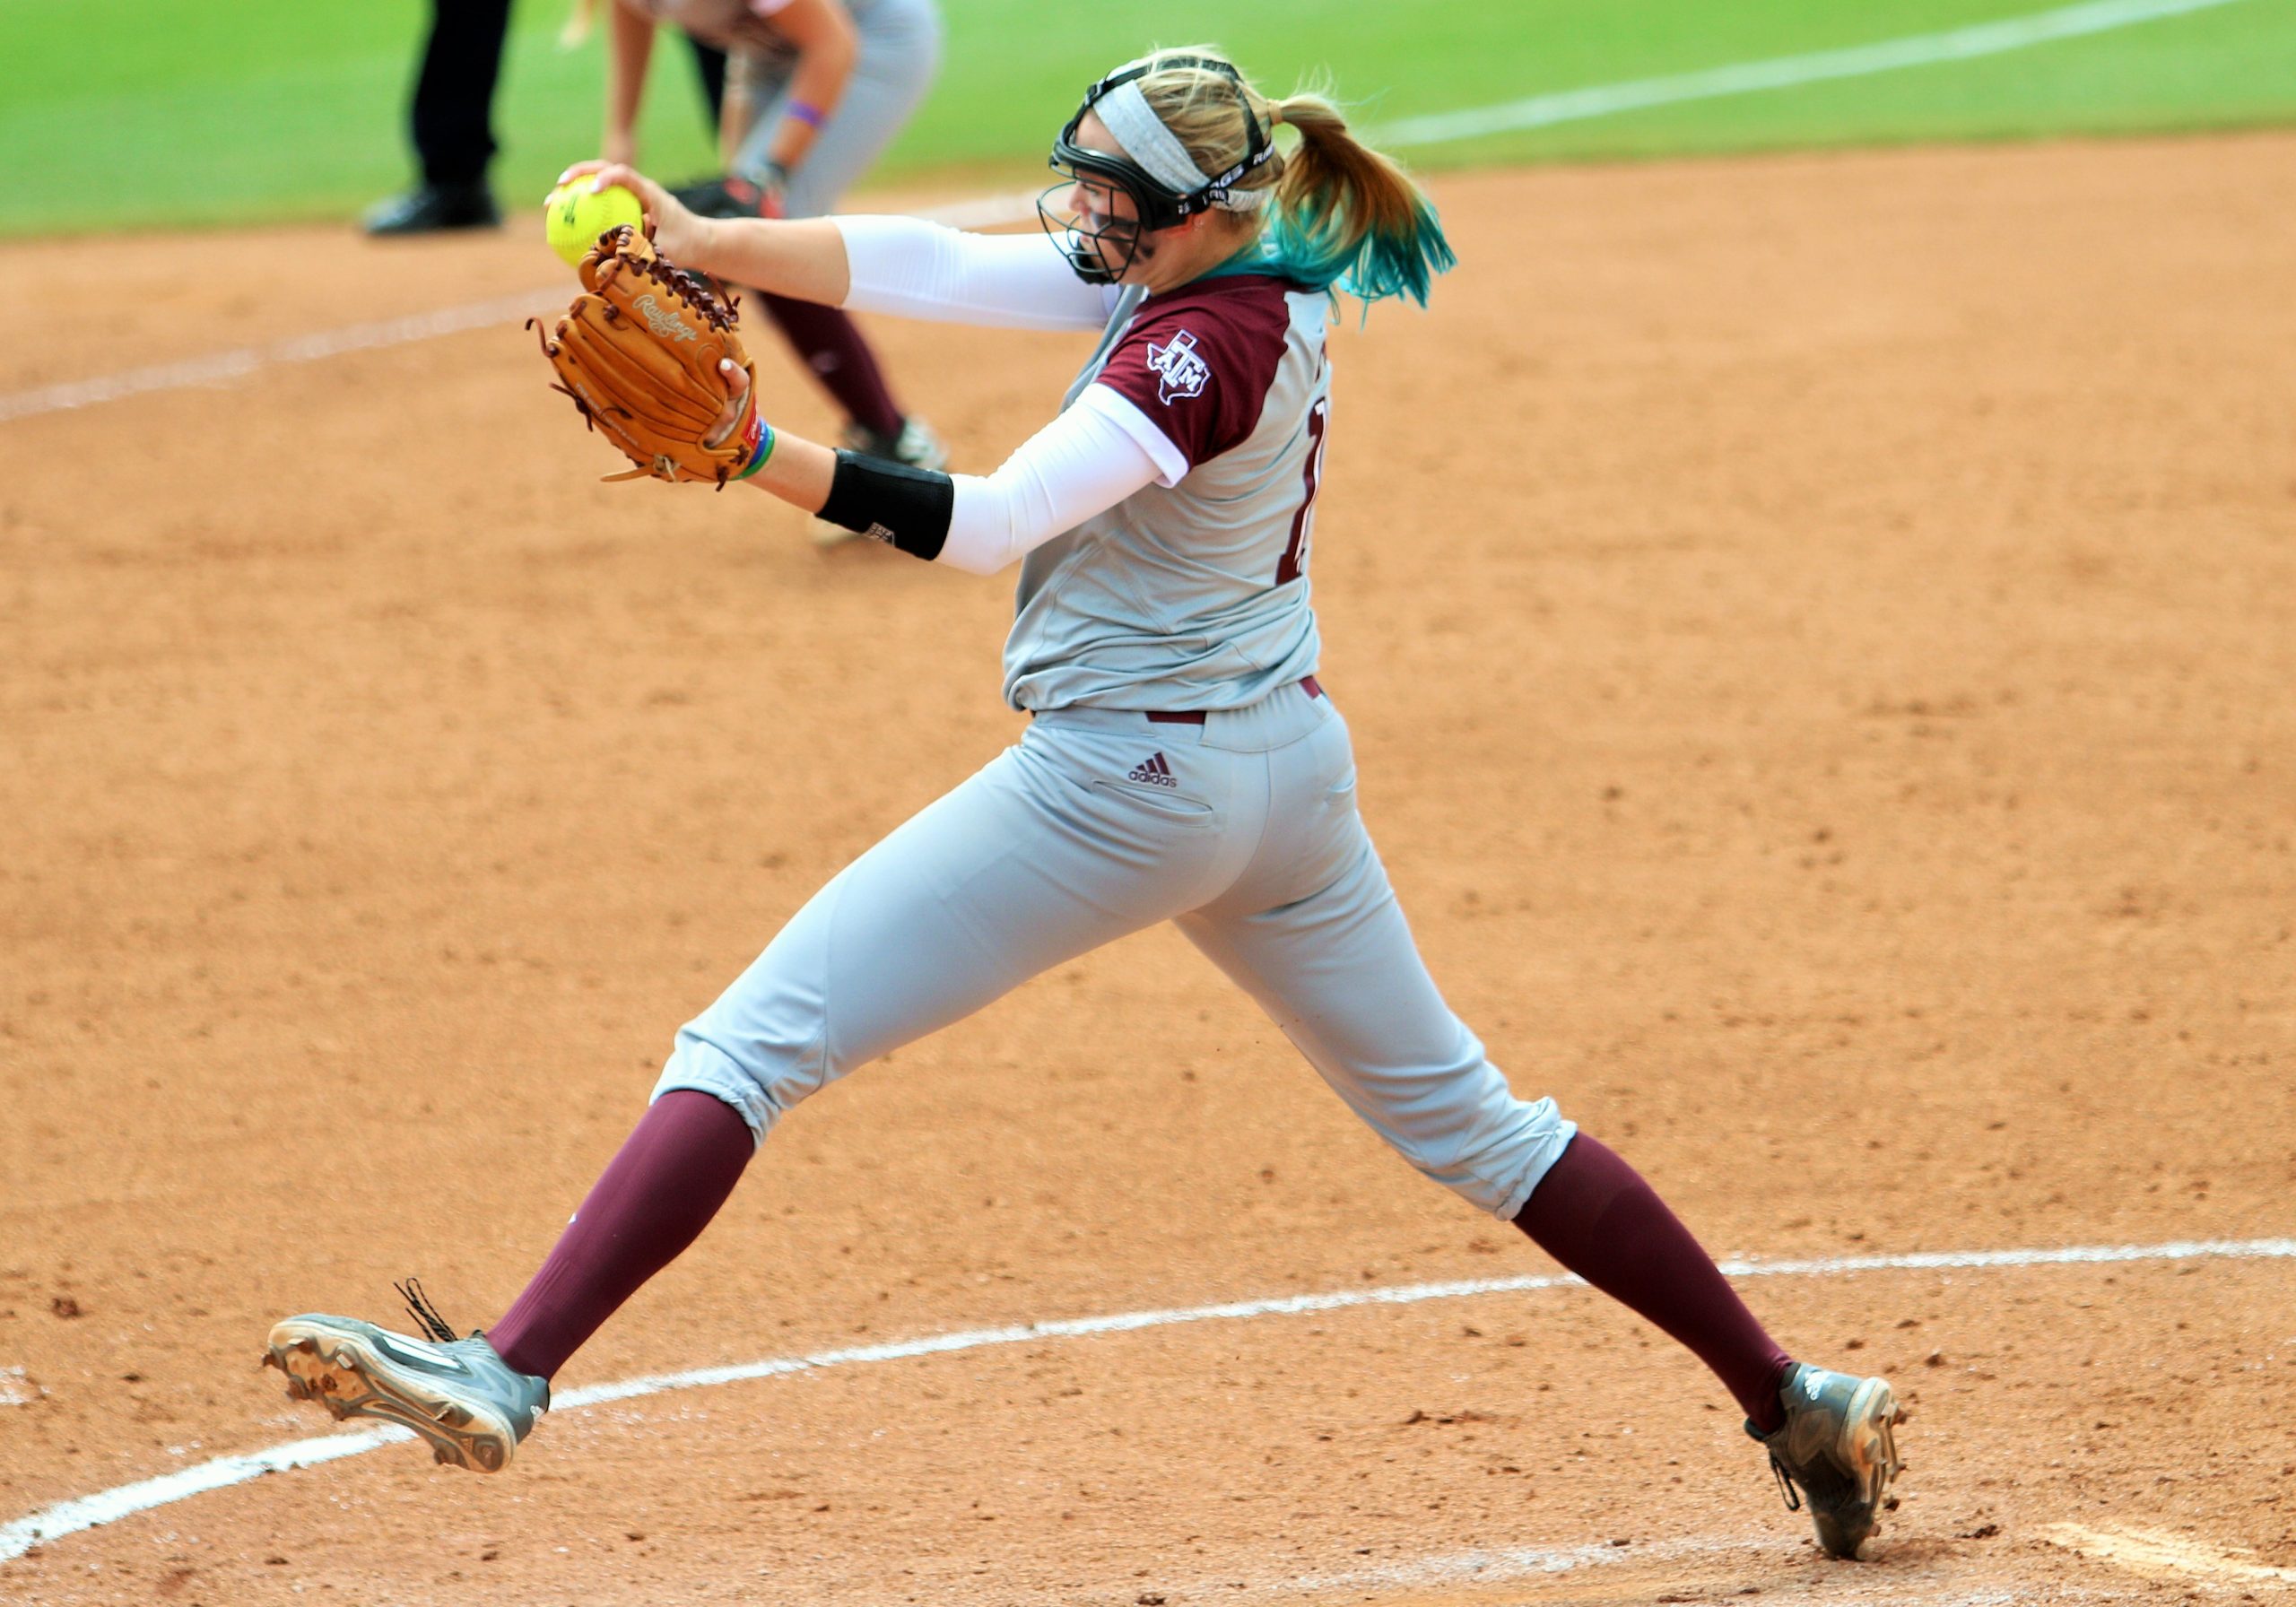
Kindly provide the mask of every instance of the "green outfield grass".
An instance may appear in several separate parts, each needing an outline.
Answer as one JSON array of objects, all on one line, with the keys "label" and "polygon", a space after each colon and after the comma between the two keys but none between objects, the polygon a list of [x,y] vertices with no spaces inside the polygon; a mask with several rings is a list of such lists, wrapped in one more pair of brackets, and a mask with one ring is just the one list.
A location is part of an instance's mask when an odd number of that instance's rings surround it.
[{"label": "green outfield grass", "polygon": [[[1025,180],[1053,128],[1092,75],[1144,44],[1217,40],[1276,88],[1326,69],[1370,123],[1620,82],[1872,43],[2048,10],[2043,0],[1457,0],[1430,8],[1356,0],[1285,0],[1248,9],[1202,0],[1112,0],[1060,7],[1043,0],[944,0],[951,39],[941,83],[881,171],[881,177]],[[350,216],[411,175],[404,106],[428,11],[421,0],[314,5],[307,0],[0,0],[0,59],[10,68],[0,131],[23,215],[43,229],[79,230]],[[1647,156],[1863,143],[2232,127],[2296,121],[2296,3],[2239,0],[2232,4],[1999,56],[1647,109],[1409,150],[1413,165]],[[529,2],[518,7],[495,120],[503,152],[493,178],[505,202],[536,202],[559,168],[596,145],[603,39],[570,54],[554,42],[563,6]],[[709,145],[683,50],[659,51],[644,134],[649,168],[679,177],[709,165]]]}]

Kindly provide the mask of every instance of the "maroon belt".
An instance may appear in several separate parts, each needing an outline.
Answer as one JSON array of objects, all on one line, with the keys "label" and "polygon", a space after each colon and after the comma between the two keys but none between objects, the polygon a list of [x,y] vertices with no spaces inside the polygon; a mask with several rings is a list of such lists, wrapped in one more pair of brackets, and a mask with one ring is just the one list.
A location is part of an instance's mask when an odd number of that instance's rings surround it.
[{"label": "maroon belt", "polygon": [[[1206,710],[1178,712],[1147,712],[1144,718],[1152,723],[1203,725],[1206,721]],[[1311,699],[1324,697],[1323,691],[1315,676],[1311,674],[1303,678],[1297,683]]]}]

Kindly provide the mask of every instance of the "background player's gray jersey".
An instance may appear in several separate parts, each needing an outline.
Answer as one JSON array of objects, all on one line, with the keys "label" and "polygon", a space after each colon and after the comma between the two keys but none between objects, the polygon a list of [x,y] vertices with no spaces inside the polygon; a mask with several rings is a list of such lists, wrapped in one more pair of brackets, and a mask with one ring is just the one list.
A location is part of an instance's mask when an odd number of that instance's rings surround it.
[{"label": "background player's gray jersey", "polygon": [[1133,403],[1174,445],[1190,467],[1175,485],[1152,484],[1028,554],[1017,589],[1017,617],[1005,650],[1005,696],[1015,708],[1040,711],[1073,706],[1174,711],[1241,708],[1317,670],[1319,645],[1305,567],[1327,412],[1326,297],[1264,274],[1235,274],[1198,281],[1159,297],[1127,291],[1065,401],[1097,380]]}]

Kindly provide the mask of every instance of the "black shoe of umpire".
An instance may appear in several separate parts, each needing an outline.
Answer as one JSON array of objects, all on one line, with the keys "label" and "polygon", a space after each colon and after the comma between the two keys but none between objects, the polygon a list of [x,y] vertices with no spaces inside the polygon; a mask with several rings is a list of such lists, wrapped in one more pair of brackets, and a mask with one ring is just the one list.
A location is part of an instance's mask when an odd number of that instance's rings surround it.
[{"label": "black shoe of umpire", "polygon": [[370,236],[396,236],[498,226],[501,218],[489,189],[483,182],[457,185],[425,185],[378,204],[364,215],[363,229]]}]

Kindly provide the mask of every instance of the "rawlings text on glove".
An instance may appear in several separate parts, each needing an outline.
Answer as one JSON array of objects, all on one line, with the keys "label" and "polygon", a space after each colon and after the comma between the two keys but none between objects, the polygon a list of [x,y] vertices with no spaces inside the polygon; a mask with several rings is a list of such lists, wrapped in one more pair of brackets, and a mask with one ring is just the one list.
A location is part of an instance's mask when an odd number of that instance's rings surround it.
[{"label": "rawlings text on glove", "polygon": [[[540,343],[560,381],[552,387],[570,396],[590,427],[604,431],[637,467],[608,480],[651,477],[723,485],[760,467],[765,431],[756,408],[754,370],[737,336],[735,315],[700,279],[657,256],[648,236],[628,224],[604,232],[578,269],[585,291]],[[748,380],[739,413],[729,428],[718,426],[728,403],[718,364],[730,359]]]}]

